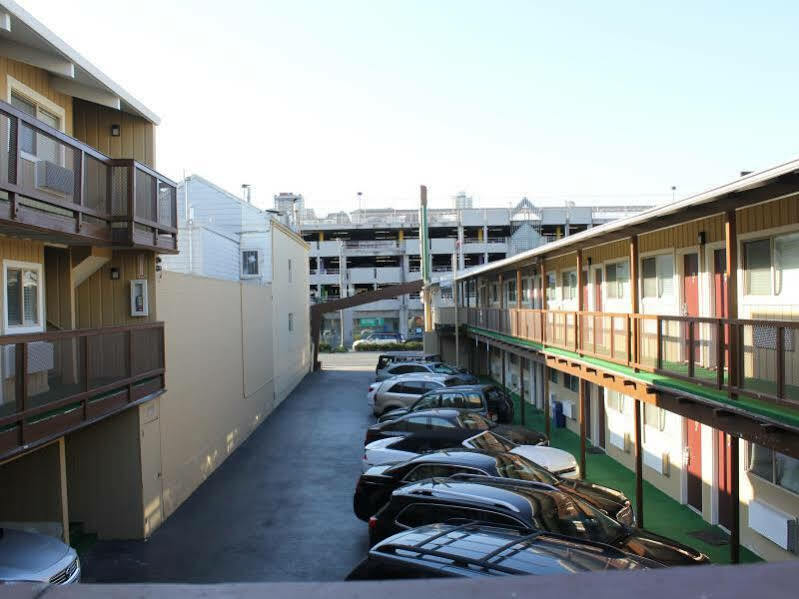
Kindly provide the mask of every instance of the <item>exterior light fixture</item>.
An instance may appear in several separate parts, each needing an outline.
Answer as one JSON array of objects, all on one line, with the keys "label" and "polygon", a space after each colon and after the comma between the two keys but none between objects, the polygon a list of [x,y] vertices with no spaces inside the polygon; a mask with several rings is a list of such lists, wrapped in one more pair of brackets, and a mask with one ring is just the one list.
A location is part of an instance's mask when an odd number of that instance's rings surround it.
[{"label": "exterior light fixture", "polygon": [[592,258],[590,255],[587,259],[587,263],[589,267],[592,265]]},{"label": "exterior light fixture", "polygon": [[110,128],[110,135],[113,137],[119,137],[121,132],[121,129],[119,124],[112,124]]},{"label": "exterior light fixture", "polygon": [[706,241],[706,236],[705,231],[700,231],[698,234],[698,238],[697,240],[699,245],[701,246],[705,245]]},{"label": "exterior light fixture", "polygon": [[113,266],[110,270],[110,276],[112,280],[118,280],[120,277],[120,272],[118,268],[114,267]]}]

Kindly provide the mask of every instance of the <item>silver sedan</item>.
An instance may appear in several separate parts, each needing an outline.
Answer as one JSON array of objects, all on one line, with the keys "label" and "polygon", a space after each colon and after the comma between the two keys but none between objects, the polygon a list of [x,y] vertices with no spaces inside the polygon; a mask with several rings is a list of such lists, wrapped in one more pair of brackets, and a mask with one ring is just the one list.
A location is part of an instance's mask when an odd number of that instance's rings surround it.
[{"label": "silver sedan", "polygon": [[0,583],[30,582],[56,584],[70,584],[79,582],[81,574],[80,561],[74,549],[56,538],[42,534],[9,528],[0,528]]}]

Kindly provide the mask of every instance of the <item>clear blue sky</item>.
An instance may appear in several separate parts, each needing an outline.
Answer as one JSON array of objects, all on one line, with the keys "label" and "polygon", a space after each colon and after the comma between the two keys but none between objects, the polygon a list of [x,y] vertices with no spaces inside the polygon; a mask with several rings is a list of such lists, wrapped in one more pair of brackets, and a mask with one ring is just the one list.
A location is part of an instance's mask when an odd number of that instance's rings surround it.
[{"label": "clear blue sky", "polygon": [[428,184],[434,205],[444,205],[458,189],[474,194],[480,205],[507,205],[525,195],[542,203],[667,201],[675,184],[680,197],[735,178],[741,169],[758,169],[799,157],[798,2],[655,2],[410,1],[228,1],[146,0],[122,4],[105,0],[20,0],[32,13],[159,114],[158,169],[174,178],[194,171],[236,192],[242,182],[253,183],[258,204],[270,205],[273,192],[301,191],[318,213],[356,207],[355,192],[363,191],[368,206],[415,207],[420,183]]}]

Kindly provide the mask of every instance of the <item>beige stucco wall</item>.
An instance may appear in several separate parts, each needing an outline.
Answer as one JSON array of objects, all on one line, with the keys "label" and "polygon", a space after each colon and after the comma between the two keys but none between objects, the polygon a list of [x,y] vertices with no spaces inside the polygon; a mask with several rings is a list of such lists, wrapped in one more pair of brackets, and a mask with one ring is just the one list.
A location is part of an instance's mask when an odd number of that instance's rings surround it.
[{"label": "beige stucco wall", "polygon": [[[164,271],[157,284],[159,315],[166,325],[166,394],[159,399],[160,442],[163,519],[167,518],[249,435],[274,408],[272,306],[272,287],[212,279]],[[292,359],[290,352],[285,351],[287,361]]]},{"label": "beige stucco wall", "polygon": [[[272,268],[273,272],[272,285],[274,301],[274,321],[275,389],[278,403],[282,401],[299,382],[310,369],[309,275],[308,266],[308,245],[293,232],[275,223],[272,230]],[[293,314],[293,331],[289,330],[289,313]],[[291,261],[291,276],[289,276],[289,261]]]}]

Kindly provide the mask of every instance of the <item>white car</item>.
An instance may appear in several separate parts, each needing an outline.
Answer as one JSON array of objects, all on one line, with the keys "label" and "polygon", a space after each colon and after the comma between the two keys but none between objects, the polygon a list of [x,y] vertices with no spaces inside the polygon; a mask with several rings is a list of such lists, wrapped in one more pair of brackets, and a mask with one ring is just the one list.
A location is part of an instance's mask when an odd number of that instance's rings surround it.
[{"label": "white car", "polygon": [[376,333],[371,333],[364,338],[354,341],[352,347],[354,349],[363,344],[371,343],[383,345],[392,345],[401,344],[403,341],[401,336],[397,333],[375,332]]},{"label": "white car", "polygon": [[18,582],[60,584],[72,584],[80,581],[81,573],[80,561],[75,550],[57,538],[35,532],[10,528],[0,527],[0,589],[4,584]]},{"label": "white car", "polygon": [[[462,442],[464,447],[489,451],[507,451],[524,457],[555,474],[567,479],[578,479],[580,475],[579,467],[573,455],[566,451],[551,447],[539,445],[517,445],[490,431],[484,431]],[[374,441],[366,445],[362,462],[363,473],[374,466],[398,463],[412,459],[425,452],[445,448],[422,445],[431,441],[427,439],[420,439],[416,437],[389,437]]]},{"label": "white car", "polygon": [[382,380],[378,382],[370,383],[367,393],[367,403],[370,409],[374,409],[375,400],[375,396],[377,391],[382,384]]}]

